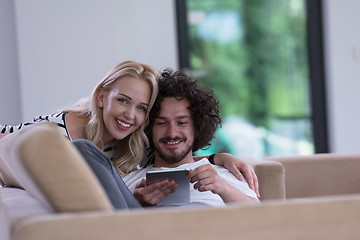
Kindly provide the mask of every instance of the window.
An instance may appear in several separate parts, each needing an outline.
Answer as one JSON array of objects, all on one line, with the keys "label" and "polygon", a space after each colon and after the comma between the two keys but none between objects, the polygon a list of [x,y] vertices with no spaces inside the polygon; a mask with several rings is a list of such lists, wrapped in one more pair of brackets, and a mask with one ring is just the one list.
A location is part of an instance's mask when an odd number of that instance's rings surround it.
[{"label": "window", "polygon": [[216,152],[229,152],[237,156],[249,156],[257,158],[268,156],[303,155],[327,151],[326,116],[321,37],[321,1],[289,0],[177,0],[180,67],[194,78],[213,89],[219,101],[223,125],[217,132],[210,148],[204,150],[198,154],[208,154]]}]

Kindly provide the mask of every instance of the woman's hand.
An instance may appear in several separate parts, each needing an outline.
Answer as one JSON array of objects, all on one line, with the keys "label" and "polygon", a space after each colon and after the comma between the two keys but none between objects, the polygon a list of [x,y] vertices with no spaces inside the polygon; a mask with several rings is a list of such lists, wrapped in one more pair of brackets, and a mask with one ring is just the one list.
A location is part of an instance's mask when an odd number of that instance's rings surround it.
[{"label": "woman's hand", "polygon": [[136,186],[133,193],[134,197],[139,201],[141,205],[145,207],[148,206],[154,206],[160,203],[167,195],[176,191],[177,185],[174,180],[168,180],[168,179],[148,185],[145,179],[142,179]]},{"label": "woman's hand", "polygon": [[241,181],[244,180],[244,175],[250,187],[255,193],[256,193],[258,198],[260,198],[259,190],[258,179],[251,165],[240,159],[230,154],[226,153],[217,153],[214,157],[214,163],[219,166],[222,166],[229,170],[235,177]]},{"label": "woman's hand", "polygon": [[7,135],[8,134],[0,133],[0,139]]}]

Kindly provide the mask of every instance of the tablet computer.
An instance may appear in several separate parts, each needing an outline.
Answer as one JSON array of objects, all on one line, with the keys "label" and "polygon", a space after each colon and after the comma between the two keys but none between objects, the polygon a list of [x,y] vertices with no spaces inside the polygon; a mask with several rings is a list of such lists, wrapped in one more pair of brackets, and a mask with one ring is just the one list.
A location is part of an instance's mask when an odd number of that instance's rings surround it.
[{"label": "tablet computer", "polygon": [[149,171],[146,175],[146,179],[149,184],[164,180],[165,179],[170,179],[174,180],[177,184],[177,188],[175,192],[168,195],[157,205],[160,206],[175,206],[186,205],[190,203],[190,182],[185,178],[190,171],[186,169],[175,169],[173,170],[169,170]]}]

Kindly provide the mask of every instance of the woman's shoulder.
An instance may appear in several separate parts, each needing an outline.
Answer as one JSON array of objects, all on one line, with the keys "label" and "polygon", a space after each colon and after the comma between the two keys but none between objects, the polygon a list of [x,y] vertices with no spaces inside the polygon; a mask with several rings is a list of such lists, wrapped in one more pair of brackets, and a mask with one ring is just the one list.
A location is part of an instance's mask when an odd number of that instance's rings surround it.
[{"label": "woman's shoulder", "polygon": [[48,115],[41,115],[37,117],[33,118],[33,120],[32,121],[20,123],[19,125],[0,125],[0,132],[2,133],[6,133],[6,134],[14,132],[20,130],[24,127],[31,125],[35,123],[46,121],[54,123],[56,123],[59,127],[64,128],[65,128],[65,117],[64,117],[66,113],[64,112],[57,112],[59,113],[55,113]]},{"label": "woman's shoulder", "polygon": [[64,120],[66,129],[67,129],[69,135],[71,140],[80,139],[86,139],[86,134],[85,129],[86,125],[88,122],[87,118],[83,117],[78,114],[70,112],[67,112]]},{"label": "woman's shoulder", "polygon": [[67,112],[66,112],[60,111],[62,112],[58,112],[48,115],[42,115],[36,118],[34,118],[34,122],[38,122],[47,121],[56,124],[64,135],[70,140],[71,140],[70,136],[67,129],[66,122],[65,118],[67,114]]}]

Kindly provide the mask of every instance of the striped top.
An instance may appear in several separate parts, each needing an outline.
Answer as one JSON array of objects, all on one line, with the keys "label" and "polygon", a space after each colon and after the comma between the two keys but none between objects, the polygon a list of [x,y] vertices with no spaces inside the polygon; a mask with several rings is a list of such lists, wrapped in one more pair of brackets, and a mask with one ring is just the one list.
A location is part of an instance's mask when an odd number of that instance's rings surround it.
[{"label": "striped top", "polygon": [[12,133],[32,124],[46,121],[57,124],[61,131],[70,141],[72,140],[67,130],[65,119],[66,112],[62,112],[58,113],[55,113],[50,115],[42,116],[41,116],[34,118],[32,122],[26,122],[15,126],[9,125],[0,125],[0,132],[3,133],[7,134]]},{"label": "striped top", "polygon": [[[27,126],[37,123],[46,121],[57,124],[57,125],[65,137],[72,141],[66,125],[65,116],[67,112],[57,112],[59,113],[54,113],[50,115],[44,115],[34,118],[32,122],[26,122],[15,126],[9,125],[1,125],[0,123],[0,132],[3,133],[7,134],[12,133],[21,129]],[[105,145],[103,152],[105,152],[111,159],[113,155],[113,150],[112,143]]]}]

